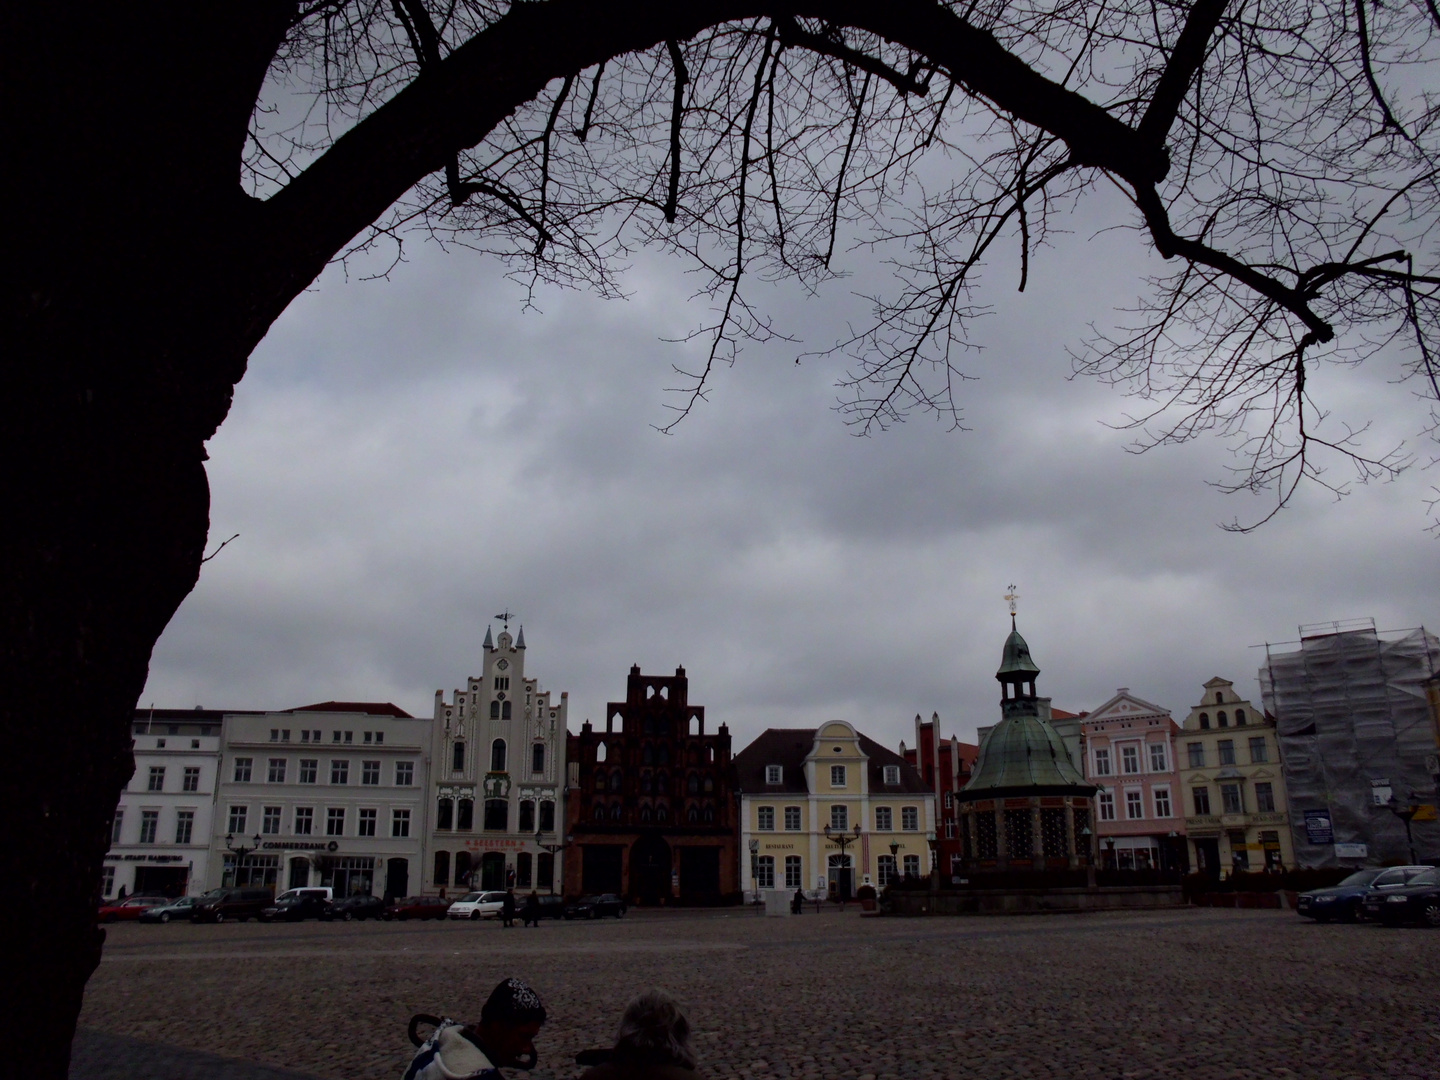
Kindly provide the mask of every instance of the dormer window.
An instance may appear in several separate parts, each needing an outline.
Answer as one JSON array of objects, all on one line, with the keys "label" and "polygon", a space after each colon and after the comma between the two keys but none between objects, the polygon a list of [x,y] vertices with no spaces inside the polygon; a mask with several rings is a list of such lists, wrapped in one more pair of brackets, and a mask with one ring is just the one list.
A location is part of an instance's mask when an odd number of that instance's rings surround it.
[{"label": "dormer window", "polygon": [[777,785],[782,783],[783,773],[782,765],[767,765],[765,783],[772,785]]},{"label": "dormer window", "polygon": [[885,765],[883,768],[883,783],[886,785],[898,785],[900,781],[900,770],[898,765]]}]

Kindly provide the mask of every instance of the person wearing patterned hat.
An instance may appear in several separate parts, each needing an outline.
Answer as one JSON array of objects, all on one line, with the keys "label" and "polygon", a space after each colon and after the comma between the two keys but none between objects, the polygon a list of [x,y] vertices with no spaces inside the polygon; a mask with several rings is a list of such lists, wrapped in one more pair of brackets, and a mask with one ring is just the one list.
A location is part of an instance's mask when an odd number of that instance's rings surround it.
[{"label": "person wearing patterned hat", "polygon": [[543,1003],[533,989],[521,979],[511,977],[503,981],[495,988],[482,1008],[479,1024],[464,1025],[449,1019],[442,1019],[428,1040],[422,1045],[406,1071],[403,1080],[504,1080],[499,1068],[533,1069],[538,1059],[534,1041],[546,1019]]}]

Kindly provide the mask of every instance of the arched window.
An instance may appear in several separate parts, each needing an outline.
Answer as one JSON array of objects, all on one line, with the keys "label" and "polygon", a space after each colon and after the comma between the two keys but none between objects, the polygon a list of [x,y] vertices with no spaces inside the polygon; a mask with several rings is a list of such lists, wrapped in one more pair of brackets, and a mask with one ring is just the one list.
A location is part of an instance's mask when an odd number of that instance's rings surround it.
[{"label": "arched window", "polygon": [[501,720],[508,720],[512,718],[512,701],[506,700],[501,705]]},{"label": "arched window", "polygon": [[1234,718],[1236,726],[1245,726],[1247,722],[1245,711],[1238,708],[1234,710]]},{"label": "arched window", "polygon": [[669,817],[667,805],[661,804],[656,808],[656,820],[658,824],[663,825],[668,824]]},{"label": "arched window", "polygon": [[712,763],[715,761],[715,750],[713,746],[706,747],[706,761]]},{"label": "arched window", "polygon": [[490,772],[506,772],[506,742],[502,739],[496,739],[492,742],[490,764]]},{"label": "arched window", "polygon": [[484,810],[484,831],[508,832],[508,800],[502,799],[486,799]]},{"label": "arched window", "polygon": [[1222,691],[1217,691],[1215,697],[1215,704],[1221,704],[1224,700]]},{"label": "arched window", "polygon": [[663,771],[656,773],[655,790],[657,794],[669,794],[668,783],[668,775]]},{"label": "arched window", "polygon": [[546,832],[551,832],[555,830],[555,803],[550,800],[542,800],[540,804],[539,829]]},{"label": "arched window", "polygon": [[1217,711],[1217,718],[1218,726],[1222,728],[1228,727],[1228,719],[1225,711]]},{"label": "arched window", "polygon": [[612,807],[611,814],[612,821],[619,822],[622,820],[622,808],[621,804],[617,803]]},{"label": "arched window", "polygon": [[1201,712],[1198,717],[1199,725],[1202,730],[1208,730],[1210,727],[1210,718],[1208,714],[1209,713]]},{"label": "arched window", "polygon": [[596,793],[603,793],[606,788],[607,779],[604,773],[598,772],[595,774],[594,786]]},{"label": "arched window", "polygon": [[542,774],[545,770],[545,747],[543,743],[534,743],[532,746],[532,753],[531,770],[533,774]]},{"label": "arched window", "polygon": [[456,772],[463,772],[465,765],[465,743],[462,741],[456,741],[453,746],[452,751],[452,770]]},{"label": "arched window", "polygon": [[641,777],[640,786],[641,793],[647,795],[652,793],[653,789],[653,776],[648,772],[644,772]]},{"label": "arched window", "polygon": [[653,746],[649,743],[645,743],[642,749],[642,764],[647,766],[653,764],[654,759]]},{"label": "arched window", "polygon": [[693,736],[698,736],[701,734],[700,729],[700,722],[698,717],[694,716],[690,717],[689,733]]},{"label": "arched window", "polygon": [[711,825],[714,821],[714,808],[710,806],[707,806],[704,811],[704,822]]},{"label": "arched window", "polygon": [[489,707],[489,715],[491,719],[500,719],[500,701],[491,701]]},{"label": "arched window", "polygon": [[469,887],[472,868],[472,857],[468,851],[458,851],[455,856],[455,868],[454,884],[458,887]]},{"label": "arched window", "polygon": [[462,798],[457,802],[457,818],[456,829],[462,831],[468,831],[473,829],[473,813],[474,803],[472,799]]},{"label": "arched window", "polygon": [[714,781],[712,776],[706,775],[703,781],[703,791],[708,794],[713,793],[714,789]]},{"label": "arched window", "polygon": [[596,803],[593,808],[593,819],[597,822],[603,822],[605,815],[605,811],[603,805]]},{"label": "arched window", "polygon": [[669,744],[661,744],[658,756],[658,763],[661,765],[668,765],[670,762]]},{"label": "arched window", "polygon": [[434,861],[433,882],[434,886],[448,886],[450,882],[450,859],[449,852],[441,850],[435,852]]},{"label": "arched window", "polygon": [[696,806],[691,805],[687,812],[687,821],[692,824],[698,823],[699,815]]},{"label": "arched window", "polygon": [[621,792],[623,779],[620,769],[615,769],[610,776],[609,790],[613,793]]},{"label": "arched window", "polygon": [[596,763],[602,763],[606,761],[607,757],[607,749],[606,744],[602,741],[597,745],[595,759]]},{"label": "arched window", "polygon": [[534,815],[534,802],[530,800],[520,801],[519,808],[518,832],[528,833],[534,830],[535,826]]},{"label": "arched window", "polygon": [[438,800],[436,829],[441,830],[450,830],[453,826],[453,801],[448,798],[442,798]]},{"label": "arched window", "polygon": [[699,777],[694,773],[690,773],[687,779],[687,793],[690,795],[695,795],[699,793]]},{"label": "arched window", "polygon": [[652,819],[652,809],[649,804],[645,804],[640,808],[639,819],[642,824],[649,824]]}]

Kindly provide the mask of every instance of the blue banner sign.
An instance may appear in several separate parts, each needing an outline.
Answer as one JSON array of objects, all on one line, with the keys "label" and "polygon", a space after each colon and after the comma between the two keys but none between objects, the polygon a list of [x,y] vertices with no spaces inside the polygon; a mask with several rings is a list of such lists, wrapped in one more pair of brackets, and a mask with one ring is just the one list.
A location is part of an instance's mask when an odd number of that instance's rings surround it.
[{"label": "blue banner sign", "polygon": [[1308,809],[1304,811],[1305,826],[1308,843],[1314,845],[1328,845],[1333,843],[1333,832],[1331,816],[1328,809]]}]

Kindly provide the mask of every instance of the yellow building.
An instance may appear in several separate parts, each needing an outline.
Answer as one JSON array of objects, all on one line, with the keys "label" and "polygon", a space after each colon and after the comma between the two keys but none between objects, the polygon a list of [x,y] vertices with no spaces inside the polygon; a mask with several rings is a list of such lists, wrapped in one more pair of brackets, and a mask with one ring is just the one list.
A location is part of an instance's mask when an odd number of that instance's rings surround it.
[{"label": "yellow building", "polygon": [[935,835],[935,798],[912,765],[843,721],[832,721],[816,729],[768,729],[734,757],[741,806],[739,847],[747,899],[766,889],[819,891],[834,898],[848,897],[862,883],[882,887],[898,875],[926,876],[930,873]]},{"label": "yellow building", "polygon": [[1274,722],[1234,693],[1232,682],[1216,677],[1205,683],[1202,702],[1190,710],[1176,741],[1187,836],[1193,868],[1217,879],[1235,870],[1256,871],[1296,865],[1288,815],[1288,806]]}]

